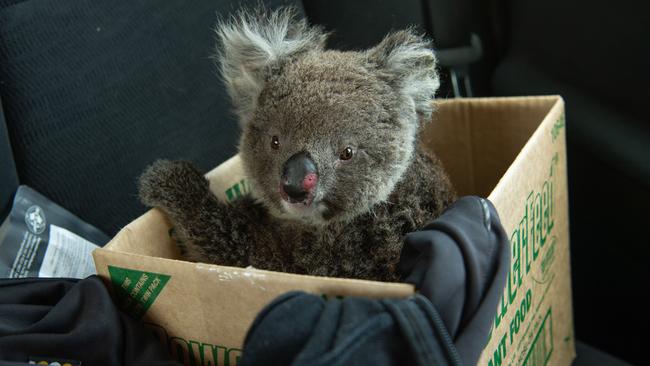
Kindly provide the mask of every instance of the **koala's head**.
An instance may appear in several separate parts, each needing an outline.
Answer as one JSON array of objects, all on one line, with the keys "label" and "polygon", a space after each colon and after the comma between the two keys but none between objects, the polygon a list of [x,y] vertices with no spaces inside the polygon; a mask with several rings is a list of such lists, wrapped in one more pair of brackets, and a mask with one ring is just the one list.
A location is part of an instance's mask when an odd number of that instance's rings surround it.
[{"label": "koala's head", "polygon": [[310,27],[303,21],[296,21],[291,10],[283,10],[272,13],[250,15],[244,12],[218,26],[217,33],[220,39],[219,59],[222,75],[241,123],[242,133],[239,149],[247,175],[258,197],[275,216],[323,225],[334,220],[348,220],[368,211],[376,204],[386,200],[409,165],[414,153],[419,124],[431,118],[433,96],[439,85],[434,54],[425,39],[408,31],[401,31],[388,35],[376,47],[360,52],[342,52],[323,49],[327,35],[319,28]]}]

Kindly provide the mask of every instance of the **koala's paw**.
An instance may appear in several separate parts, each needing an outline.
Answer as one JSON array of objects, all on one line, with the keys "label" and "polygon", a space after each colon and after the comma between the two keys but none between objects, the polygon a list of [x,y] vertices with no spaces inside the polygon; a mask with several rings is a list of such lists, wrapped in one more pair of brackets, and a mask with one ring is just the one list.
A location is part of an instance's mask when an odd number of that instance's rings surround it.
[{"label": "koala's paw", "polygon": [[203,176],[191,163],[184,161],[180,161],[158,160],[146,169],[139,179],[139,196],[142,203],[151,207],[159,207],[167,209],[172,209],[180,207],[186,207],[194,203],[198,204],[209,192],[209,183]]}]

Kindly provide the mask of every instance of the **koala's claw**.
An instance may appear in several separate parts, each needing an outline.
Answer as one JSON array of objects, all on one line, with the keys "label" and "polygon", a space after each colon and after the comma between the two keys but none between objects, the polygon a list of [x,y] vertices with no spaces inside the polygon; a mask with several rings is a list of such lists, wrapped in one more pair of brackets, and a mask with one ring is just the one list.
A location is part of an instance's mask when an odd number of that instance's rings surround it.
[{"label": "koala's claw", "polygon": [[142,203],[150,207],[172,208],[181,207],[193,202],[199,202],[209,191],[209,183],[203,176],[190,162],[182,161],[158,160],[146,169],[139,179],[139,196]]}]

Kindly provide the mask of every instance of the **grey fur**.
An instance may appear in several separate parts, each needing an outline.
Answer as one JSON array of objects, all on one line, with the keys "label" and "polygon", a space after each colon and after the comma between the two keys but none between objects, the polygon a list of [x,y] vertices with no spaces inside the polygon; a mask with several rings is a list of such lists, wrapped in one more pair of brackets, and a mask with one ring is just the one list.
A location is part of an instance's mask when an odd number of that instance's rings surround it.
[{"label": "grey fur", "polygon": [[221,22],[217,27],[216,32],[219,42],[217,57],[223,78],[241,122],[245,123],[254,111],[257,105],[257,99],[264,86],[264,78],[276,65],[300,54],[313,50],[322,50],[327,36],[319,27],[308,27],[305,20],[294,21],[295,13],[293,9],[287,8],[268,14],[262,8],[254,13],[240,11],[226,21]]},{"label": "grey fur", "polygon": [[[241,199],[230,205],[219,202],[209,191],[207,181],[190,163],[159,161],[147,169],[140,179],[140,198],[147,205],[161,208],[168,213],[187,242],[187,257],[191,260],[237,266],[247,266],[296,273],[381,280],[398,280],[396,269],[404,234],[417,229],[440,214],[456,198],[451,185],[438,160],[417,148],[417,136],[421,122],[430,118],[432,111],[431,99],[438,86],[435,58],[425,39],[408,31],[400,31],[387,36],[378,46],[364,52],[341,52],[322,49],[326,34],[293,20],[291,11],[284,10],[261,17],[243,14],[218,27],[223,49],[220,57],[223,73],[242,123],[239,152],[255,195]],[[308,152],[318,168],[319,179],[313,203],[307,208],[297,208],[282,199],[279,188],[283,163],[297,152]],[[348,146],[354,149],[354,158],[345,161],[339,159],[339,153]],[[279,136],[281,146],[276,150],[271,148],[271,136]]]}]

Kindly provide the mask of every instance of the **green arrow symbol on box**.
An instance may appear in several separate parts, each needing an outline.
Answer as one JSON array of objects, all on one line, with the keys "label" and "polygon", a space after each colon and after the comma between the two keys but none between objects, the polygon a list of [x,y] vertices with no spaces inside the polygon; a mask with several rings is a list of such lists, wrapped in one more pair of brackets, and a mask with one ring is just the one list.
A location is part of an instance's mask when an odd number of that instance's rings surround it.
[{"label": "green arrow symbol on box", "polygon": [[108,269],[118,305],[121,309],[129,314],[136,319],[140,319],[152,304],[165,286],[172,276],[157,273],[141,271],[113,266],[108,265]]}]

